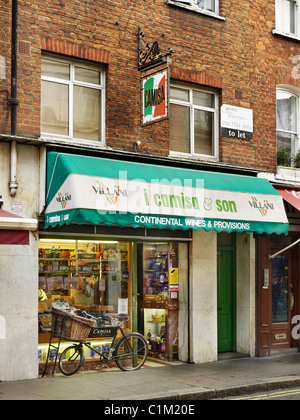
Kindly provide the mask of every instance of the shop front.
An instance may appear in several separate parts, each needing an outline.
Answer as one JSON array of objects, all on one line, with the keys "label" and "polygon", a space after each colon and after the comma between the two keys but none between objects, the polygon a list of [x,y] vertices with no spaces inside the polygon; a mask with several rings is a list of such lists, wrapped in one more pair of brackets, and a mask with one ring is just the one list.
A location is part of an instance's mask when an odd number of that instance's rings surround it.
[{"label": "shop front", "polygon": [[[122,324],[126,332],[137,330],[146,336],[149,343],[150,356],[166,360],[178,360],[178,312],[179,308],[178,293],[179,287],[178,258],[179,246],[178,242],[138,242],[134,245],[132,241],[125,241],[96,239],[68,239],[62,234],[57,238],[40,238],[39,245],[39,360],[42,368],[46,360],[51,330],[51,306],[62,300],[78,310],[85,310],[95,316],[102,316],[113,326],[118,325],[118,315],[127,315],[129,320]],[[85,349],[85,368],[93,368],[99,363],[96,359],[98,353]],[[103,355],[107,351],[109,341],[90,337],[94,348],[101,348]],[[133,274],[133,252],[137,267]],[[55,349],[50,355],[50,361],[55,358]],[[69,343],[65,342],[60,347],[61,352]]]},{"label": "shop front", "polygon": [[[228,346],[243,342],[244,325],[239,324],[239,319],[249,319],[243,312],[248,305],[246,301],[239,310],[234,297],[232,303],[231,344],[221,344],[225,329],[225,320],[228,316],[224,304],[224,282],[232,283],[233,294],[247,288],[244,265],[253,260],[253,234],[287,234],[288,225],[281,195],[264,179],[121,161],[60,153],[49,152],[47,158],[47,174],[45,224],[40,231],[39,250],[39,287],[40,291],[39,314],[39,358],[42,366],[45,360],[51,325],[50,309],[55,299],[62,299],[74,307],[105,316],[113,326],[117,321],[117,315],[128,315],[126,329],[143,333],[149,342],[150,356],[166,360],[178,360],[198,362],[214,360],[218,351],[227,351]],[[95,354],[90,349],[84,366],[94,368],[96,361]],[[105,351],[107,340],[92,339],[93,345]],[[227,264],[231,264],[231,270],[227,281],[221,273],[226,272]]]}]

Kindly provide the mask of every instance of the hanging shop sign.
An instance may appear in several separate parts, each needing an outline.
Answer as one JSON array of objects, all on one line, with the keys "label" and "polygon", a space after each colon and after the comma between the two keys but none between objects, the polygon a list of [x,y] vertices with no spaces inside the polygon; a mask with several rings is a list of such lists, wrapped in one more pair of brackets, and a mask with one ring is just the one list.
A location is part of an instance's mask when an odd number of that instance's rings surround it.
[{"label": "hanging shop sign", "polygon": [[205,230],[224,231],[288,234],[288,222],[282,197],[267,180],[258,178],[184,169],[162,166],[121,161],[53,152],[49,152],[47,166],[47,206],[45,212],[45,227],[74,223],[80,224],[87,223],[138,227],[157,228]]},{"label": "hanging shop sign", "polygon": [[253,136],[253,111],[250,109],[233,106],[224,104],[221,108],[221,135],[227,137],[237,138],[245,140],[251,140]]},{"label": "hanging shop sign", "polygon": [[166,63],[170,63],[170,57],[172,54],[172,49],[170,48],[166,51],[162,51],[157,41],[144,43],[144,38],[145,34],[139,26],[138,33],[138,47],[139,51],[138,64],[138,70],[142,72],[143,71],[147,71],[154,68],[159,66],[166,65]]},{"label": "hanging shop sign", "polygon": [[168,68],[163,70],[142,78],[141,81],[141,93],[142,115],[142,125],[155,122],[163,119],[168,118],[169,88],[169,73]]}]

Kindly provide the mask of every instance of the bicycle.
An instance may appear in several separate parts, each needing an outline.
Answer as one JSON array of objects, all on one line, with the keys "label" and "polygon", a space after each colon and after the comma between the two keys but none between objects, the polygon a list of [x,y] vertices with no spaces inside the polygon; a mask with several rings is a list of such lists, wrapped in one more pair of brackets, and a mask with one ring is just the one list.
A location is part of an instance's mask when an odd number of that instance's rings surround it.
[{"label": "bicycle", "polygon": [[[128,316],[116,316],[120,321],[120,326],[113,326],[107,325],[107,320],[103,317],[95,317],[85,311],[81,312],[86,316],[100,323],[101,327],[93,327],[91,336],[104,337],[113,337],[112,342],[107,351],[103,353],[92,347],[91,342],[87,341],[80,341],[66,348],[59,357],[59,369],[64,375],[69,376],[75,374],[83,365],[85,360],[84,345],[100,356],[100,362],[106,364],[115,360],[116,365],[123,371],[135,371],[141,368],[144,364],[148,356],[148,343],[146,339],[141,333],[131,332],[125,334],[121,326],[122,321],[128,320]],[[116,339],[118,332],[121,332],[121,337]]]}]

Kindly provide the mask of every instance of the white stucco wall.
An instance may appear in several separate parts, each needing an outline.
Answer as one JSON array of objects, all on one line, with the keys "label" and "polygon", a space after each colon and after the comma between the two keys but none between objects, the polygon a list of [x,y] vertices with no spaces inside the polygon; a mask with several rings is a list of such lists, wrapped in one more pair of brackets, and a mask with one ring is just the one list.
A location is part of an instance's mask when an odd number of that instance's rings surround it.
[{"label": "white stucco wall", "polygon": [[191,328],[191,361],[195,363],[203,363],[216,361],[218,356],[217,349],[217,251],[217,233],[214,231],[207,232],[201,230],[197,232],[193,232],[193,240],[190,246],[190,306]]},{"label": "white stucco wall", "polygon": [[244,353],[254,357],[255,355],[255,335],[256,331],[255,302],[255,240],[251,234],[244,233],[237,235],[236,252],[236,271],[237,315],[237,352]]}]

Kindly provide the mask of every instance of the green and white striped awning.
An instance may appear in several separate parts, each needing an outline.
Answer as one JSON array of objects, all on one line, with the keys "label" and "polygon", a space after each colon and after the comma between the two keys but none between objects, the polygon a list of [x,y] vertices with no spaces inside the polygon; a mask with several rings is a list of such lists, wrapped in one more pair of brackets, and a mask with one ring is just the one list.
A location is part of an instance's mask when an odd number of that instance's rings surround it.
[{"label": "green and white striped awning", "polygon": [[175,229],[210,230],[232,232],[255,232],[259,234],[288,234],[288,222],[281,196],[267,180],[253,177],[184,169],[157,165],[136,163],[53,152],[47,154],[47,181],[45,227],[74,223],[79,224],[87,223],[151,228],[151,227]]}]

